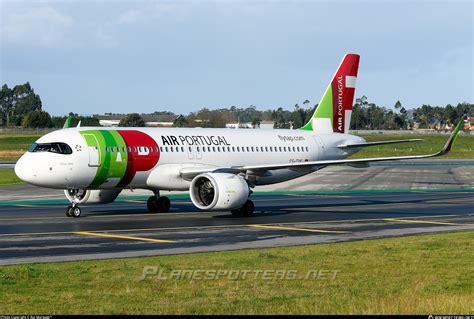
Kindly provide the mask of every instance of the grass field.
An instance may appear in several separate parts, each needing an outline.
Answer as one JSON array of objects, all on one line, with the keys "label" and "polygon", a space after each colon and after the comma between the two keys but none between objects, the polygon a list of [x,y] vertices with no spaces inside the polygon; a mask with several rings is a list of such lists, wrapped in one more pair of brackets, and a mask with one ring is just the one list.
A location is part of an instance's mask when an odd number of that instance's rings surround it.
[{"label": "grass field", "polygon": [[[444,145],[449,136],[445,135],[380,135],[373,134],[369,135],[359,135],[369,141],[391,140],[404,139],[423,139],[423,141],[380,146],[368,147],[355,155],[356,158],[365,157],[396,156],[410,155],[427,154],[439,151]],[[462,135],[457,138],[456,143],[452,152],[441,158],[474,158],[474,135]]]},{"label": "grass field", "polygon": [[16,161],[23,153],[29,149],[33,142],[34,142],[40,137],[36,135],[0,135],[0,161]]},{"label": "grass field", "polygon": [[0,170],[0,186],[3,185],[9,185],[20,184],[25,183],[19,179],[15,174],[13,170]]},{"label": "grass field", "polygon": [[[472,250],[474,232],[463,232],[319,245],[154,257],[9,266],[0,267],[0,313],[44,314],[433,314],[474,313],[474,254]],[[168,276],[174,271],[182,270],[229,271],[285,271],[294,270],[300,276],[310,270],[328,270],[333,271],[326,278],[312,279],[266,279],[252,275],[237,279],[223,275],[216,279],[191,279],[190,275],[180,279],[159,279],[153,276],[140,281],[144,267],[155,266],[163,270],[162,277]]]}]

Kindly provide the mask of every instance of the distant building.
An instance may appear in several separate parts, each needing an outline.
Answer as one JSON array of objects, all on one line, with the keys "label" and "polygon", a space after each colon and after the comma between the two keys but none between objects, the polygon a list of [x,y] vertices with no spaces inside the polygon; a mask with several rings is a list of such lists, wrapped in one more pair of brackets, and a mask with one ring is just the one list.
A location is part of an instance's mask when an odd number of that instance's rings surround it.
[{"label": "distant building", "polygon": [[[235,129],[237,128],[242,129],[242,128],[246,129],[250,128],[254,128],[254,127],[251,122],[242,123],[240,122],[229,122],[227,123],[226,124],[226,128],[231,128]],[[274,123],[273,121],[261,121],[260,124],[255,127],[255,129],[260,129],[258,128],[265,129],[273,129]]]},{"label": "distant building", "polygon": [[263,129],[273,129],[274,127],[274,121],[261,121],[260,124],[260,128]]},{"label": "distant building", "polygon": [[226,128],[234,128],[232,129],[240,128],[238,129],[245,128],[253,128],[252,124],[250,122],[248,123],[233,122],[229,122],[227,123],[226,124]]},{"label": "distant building", "polygon": [[[172,127],[174,121],[180,116],[176,115],[165,115],[145,114],[140,115],[145,122],[145,125],[149,127]],[[101,126],[117,126],[122,119],[126,117],[126,114],[109,114],[111,115],[105,114],[107,115],[94,115],[94,118],[98,119]]]}]

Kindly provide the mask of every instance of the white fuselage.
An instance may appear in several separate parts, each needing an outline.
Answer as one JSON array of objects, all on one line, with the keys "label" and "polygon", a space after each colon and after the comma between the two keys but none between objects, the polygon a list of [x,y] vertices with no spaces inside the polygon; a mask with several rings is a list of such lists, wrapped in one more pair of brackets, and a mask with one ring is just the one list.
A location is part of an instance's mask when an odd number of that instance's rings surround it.
[{"label": "white fuselage", "polygon": [[[181,177],[180,172],[183,168],[200,167],[218,168],[251,165],[264,165],[335,159],[343,159],[360,150],[359,148],[343,149],[336,147],[341,144],[359,143],[366,142],[361,137],[338,133],[319,135],[312,131],[292,130],[238,129],[170,128],[124,128],[82,127],[63,129],[44,135],[33,145],[32,150],[24,154],[17,163],[15,170],[20,178],[34,185],[62,189],[94,189],[139,188],[154,190],[187,190],[191,182]],[[322,167],[308,167],[268,171],[261,175],[256,174],[250,182],[255,186],[276,183],[295,178],[316,171]]]}]

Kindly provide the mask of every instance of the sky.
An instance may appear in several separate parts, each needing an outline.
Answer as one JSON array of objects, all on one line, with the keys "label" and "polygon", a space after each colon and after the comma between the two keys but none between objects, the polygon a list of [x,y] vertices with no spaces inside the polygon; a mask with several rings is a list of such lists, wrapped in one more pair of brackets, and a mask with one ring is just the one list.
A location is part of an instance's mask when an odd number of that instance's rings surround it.
[{"label": "sky", "polygon": [[290,110],[307,99],[317,104],[345,53],[359,53],[361,57],[355,97],[366,95],[369,101],[391,108],[398,99],[406,109],[424,104],[441,105],[473,102],[474,87],[473,56],[474,6],[472,1],[189,1],[90,1],[42,1],[0,0],[0,82],[11,87],[28,81],[43,100],[43,109],[54,115],[62,115],[71,112],[87,115],[93,114],[168,111],[183,115],[206,106],[211,109],[230,106],[247,107],[254,104],[259,110],[280,107]]}]

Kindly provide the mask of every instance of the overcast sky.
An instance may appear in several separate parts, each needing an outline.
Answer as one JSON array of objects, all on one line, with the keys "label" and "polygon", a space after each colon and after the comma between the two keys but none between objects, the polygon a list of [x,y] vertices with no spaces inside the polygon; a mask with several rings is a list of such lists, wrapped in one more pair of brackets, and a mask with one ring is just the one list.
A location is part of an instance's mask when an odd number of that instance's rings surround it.
[{"label": "overcast sky", "polygon": [[308,98],[313,104],[317,103],[344,54],[350,52],[361,54],[356,96],[366,95],[370,101],[392,108],[398,98],[406,108],[416,107],[422,104],[441,105],[473,102],[473,20],[474,10],[472,1],[157,1],[0,1],[1,68],[0,73],[1,84],[12,86],[29,81],[42,100],[44,109],[57,116],[71,111],[82,114],[113,112],[151,112],[160,110],[187,113],[205,106],[210,108],[255,105],[259,109],[282,107],[288,109]]}]

